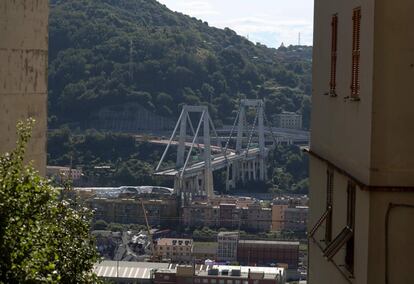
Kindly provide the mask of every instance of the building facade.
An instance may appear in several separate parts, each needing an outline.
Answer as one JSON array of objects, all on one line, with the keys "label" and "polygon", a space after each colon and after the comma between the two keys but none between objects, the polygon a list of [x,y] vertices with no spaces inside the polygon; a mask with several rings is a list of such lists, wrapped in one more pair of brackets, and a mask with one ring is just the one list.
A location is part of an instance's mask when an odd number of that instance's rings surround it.
[{"label": "building facade", "polygon": [[2,0],[0,7],[0,113],[0,154],[14,150],[17,138],[16,133],[16,123],[21,120],[25,120],[30,117],[36,120],[31,140],[28,146],[26,159],[34,162],[34,166],[41,174],[45,176],[46,166],[47,99],[47,75],[48,53],[48,11],[49,0]]},{"label": "building facade", "polygon": [[298,129],[302,129],[302,116],[303,115],[292,112],[283,111],[282,113],[275,115],[276,125],[278,127],[283,128]]},{"label": "building facade", "polygon": [[145,224],[145,218],[142,205],[143,202],[149,224],[154,225],[158,225],[167,223],[171,224],[171,220],[178,217],[177,210],[177,200],[172,196],[170,197],[163,197],[162,199],[156,198],[142,198],[142,204],[140,199],[130,198],[116,198],[94,197],[87,199],[86,202],[90,208],[94,209],[94,220],[103,220],[109,223],[136,224]]},{"label": "building facade", "polygon": [[174,263],[191,263],[193,258],[192,259],[193,247],[193,239],[184,239],[166,238],[162,238],[157,240],[155,248],[155,253],[158,259],[163,260],[169,260]]},{"label": "building facade", "polygon": [[213,260],[217,259],[218,246],[218,242],[196,242],[194,243],[193,252],[193,256],[194,260],[198,263],[203,262],[207,260]]},{"label": "building facade", "polygon": [[179,266],[173,269],[163,269],[157,270],[154,274],[154,283],[157,284],[190,284],[194,283],[199,284],[286,284],[286,273],[283,268],[267,267],[260,267],[213,265],[202,265],[193,267],[189,266],[185,267]]},{"label": "building facade", "polygon": [[237,260],[237,250],[239,237],[239,233],[237,232],[219,232],[217,238],[218,247],[217,254],[217,260],[220,261],[227,261],[232,262]]},{"label": "building facade", "polygon": [[273,204],[272,207],[272,221],[271,230],[274,231],[279,231],[284,230],[285,216],[285,210],[290,206],[287,204]]},{"label": "building facade", "polygon": [[307,228],[308,210],[310,209],[306,206],[297,206],[293,207],[285,208],[284,213],[284,230],[287,230],[297,232],[305,232]]},{"label": "building facade", "polygon": [[46,169],[46,174],[47,178],[54,180],[54,181],[59,184],[63,184],[61,183],[66,180],[71,180],[75,186],[79,183],[83,176],[83,173],[81,169],[59,166],[47,166]]},{"label": "building facade", "polygon": [[310,163],[309,265],[308,278],[309,284],[348,283],[373,283],[377,284],[412,283],[411,265],[414,252],[414,178],[414,142],[412,101],[412,82],[414,66],[414,37],[412,32],[414,1],[408,0],[393,1],[385,0],[317,0],[315,4],[312,116],[311,128]]},{"label": "building facade", "polygon": [[295,269],[298,267],[299,253],[299,242],[272,241],[250,240],[239,240],[237,250],[237,261],[242,265],[259,265],[267,266],[271,264],[275,265],[280,264],[280,265],[285,264],[287,265],[288,269]]},{"label": "building facade", "polygon": [[244,230],[253,231],[268,231],[271,229],[272,219],[272,208],[263,207],[258,201],[251,199],[243,200],[239,200],[223,198],[221,201],[215,200],[199,202],[194,202],[182,208],[183,225],[191,227],[200,227],[205,226],[218,228],[237,229],[239,228]]}]

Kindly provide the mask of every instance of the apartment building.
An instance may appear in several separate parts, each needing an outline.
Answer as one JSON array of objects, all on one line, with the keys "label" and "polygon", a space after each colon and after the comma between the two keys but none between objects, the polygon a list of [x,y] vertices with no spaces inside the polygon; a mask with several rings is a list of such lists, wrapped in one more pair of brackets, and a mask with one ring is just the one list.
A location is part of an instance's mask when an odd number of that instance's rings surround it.
[{"label": "apartment building", "polygon": [[27,149],[27,161],[34,161],[34,167],[44,176],[46,169],[46,143],[47,121],[47,72],[48,50],[48,29],[49,1],[45,0],[34,1],[20,0],[2,0],[0,7],[0,113],[0,154],[14,150],[17,138],[16,131],[16,123],[20,120],[24,121],[31,116],[36,122],[32,133],[32,137]]},{"label": "apartment building", "polygon": [[243,208],[241,212],[245,212],[246,218],[242,218],[243,222],[242,227],[250,230],[257,231],[263,231],[268,232],[271,228],[272,212],[272,208],[262,207],[261,203],[254,203],[256,204],[251,204],[246,207],[248,208]]},{"label": "apartment building", "polygon": [[298,267],[299,253],[299,242],[273,241],[251,240],[239,240],[237,248],[237,260],[240,264],[245,265],[262,265],[267,266],[271,264],[276,265],[274,264],[286,265],[290,269],[295,269]]},{"label": "apartment building", "polygon": [[275,122],[277,127],[283,128],[298,129],[302,129],[302,116],[303,115],[292,112],[283,111],[282,113],[275,115]]},{"label": "apartment building", "polygon": [[297,232],[305,232],[307,228],[307,223],[309,206],[296,206],[294,207],[289,207],[284,210],[284,230],[287,230]]},{"label": "apartment building", "polygon": [[183,221],[183,225],[191,227],[198,227],[205,226],[218,228],[219,227],[230,229],[236,229],[240,228],[244,230],[255,231],[270,231],[272,220],[272,209],[264,207],[258,202],[252,199],[239,201],[224,199],[222,203],[214,201],[194,202],[187,206],[183,207],[182,211]]},{"label": "apartment building", "polygon": [[171,224],[171,220],[178,217],[177,210],[177,200],[172,196],[170,197],[165,197],[161,199],[150,198],[146,198],[142,200],[133,198],[117,198],[95,197],[86,200],[87,205],[94,210],[94,216],[95,220],[103,220],[109,223],[136,224],[145,224],[145,220],[143,206],[145,208],[148,221],[151,225],[158,225],[167,223]]},{"label": "apartment building", "polygon": [[208,205],[207,202],[193,202],[191,205],[183,207],[182,211],[183,225],[191,227],[201,227],[205,226],[212,227],[218,227],[220,223],[219,218],[219,206]]},{"label": "apartment building", "polygon": [[308,198],[303,196],[299,196],[295,197],[283,197],[277,198],[273,200],[272,209],[272,231],[280,231],[284,230],[297,231],[306,231],[307,226],[308,212]]},{"label": "apartment building", "polygon": [[166,238],[162,238],[157,241],[155,248],[155,253],[158,259],[165,260],[169,260],[174,263],[191,263],[193,258],[192,256],[193,248],[193,239],[184,239]]},{"label": "apartment building", "polygon": [[412,109],[413,93],[412,81],[414,73],[414,38],[412,30],[414,23],[414,0],[391,1],[387,0],[316,0],[315,6],[313,86],[310,161],[309,271],[308,278],[309,284],[352,283],[388,284],[395,283],[414,283],[411,270],[414,247],[414,135],[413,129],[414,113]]},{"label": "apartment building", "polygon": [[46,169],[46,174],[47,178],[52,179],[56,182],[60,184],[64,181],[67,180],[72,180],[75,185],[79,183],[83,176],[83,173],[81,169],[74,169],[69,167],[57,166],[47,166]]},{"label": "apartment building", "polygon": [[274,231],[279,231],[284,230],[285,218],[285,210],[290,207],[289,206],[286,202],[286,204],[273,204],[272,207],[272,219],[271,230]]}]

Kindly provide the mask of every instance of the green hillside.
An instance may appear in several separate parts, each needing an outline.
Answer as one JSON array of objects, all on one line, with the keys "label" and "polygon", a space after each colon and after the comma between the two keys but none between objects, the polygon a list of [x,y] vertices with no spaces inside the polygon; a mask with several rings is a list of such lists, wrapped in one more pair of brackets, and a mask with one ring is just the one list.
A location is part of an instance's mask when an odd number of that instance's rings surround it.
[{"label": "green hillside", "polygon": [[267,102],[267,115],[271,116],[283,110],[303,112],[305,128],[309,123],[311,80],[311,47],[294,47],[271,49],[259,44],[254,44],[229,29],[219,29],[211,27],[205,22],[172,11],[154,0],[76,0],[66,1],[52,0],[50,17],[49,94],[49,126],[54,128],[67,123],[82,126],[89,121],[99,119],[99,113],[106,109],[121,114],[138,106],[160,116],[175,118],[182,104],[207,104],[216,123],[231,123],[239,98],[265,98]]}]

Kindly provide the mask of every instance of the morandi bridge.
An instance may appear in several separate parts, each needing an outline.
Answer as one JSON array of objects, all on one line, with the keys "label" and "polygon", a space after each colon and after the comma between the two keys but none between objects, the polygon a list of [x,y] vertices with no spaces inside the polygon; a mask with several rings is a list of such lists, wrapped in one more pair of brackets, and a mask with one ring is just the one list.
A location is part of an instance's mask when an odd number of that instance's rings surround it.
[{"label": "morandi bridge", "polygon": [[[226,169],[226,191],[236,187],[236,183],[257,180],[263,181],[267,180],[266,160],[269,150],[268,146],[270,141],[270,145],[286,142],[276,136],[265,114],[263,100],[244,99],[240,101],[240,106],[235,119],[233,125],[221,130],[221,136],[214,126],[209,114],[207,106],[194,106],[184,105],[182,111],[169,140],[154,140],[150,142],[167,145],[153,175],[174,179],[174,187],[176,194],[180,197],[182,205],[189,204],[194,197],[203,196],[209,198],[214,195],[213,187],[213,171]],[[172,145],[176,151],[176,160],[175,165],[165,165],[164,161]],[[249,124],[246,113],[254,114],[254,121]],[[223,138],[223,131],[226,135]],[[192,124],[195,119],[196,123]]]}]

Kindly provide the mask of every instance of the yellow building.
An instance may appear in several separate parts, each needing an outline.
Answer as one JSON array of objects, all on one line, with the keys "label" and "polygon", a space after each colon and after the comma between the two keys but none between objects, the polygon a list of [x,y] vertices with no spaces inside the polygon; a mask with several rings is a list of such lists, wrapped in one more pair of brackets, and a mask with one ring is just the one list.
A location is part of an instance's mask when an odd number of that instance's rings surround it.
[{"label": "yellow building", "polygon": [[315,0],[315,7],[312,128],[310,154],[309,272],[308,279],[310,284],[370,283],[375,284],[413,283],[411,265],[414,252],[414,113],[413,109],[414,49],[413,17],[414,1],[410,0],[391,1],[387,0]]},{"label": "yellow building", "polygon": [[271,230],[274,231],[280,231],[284,229],[284,223],[285,219],[284,214],[285,210],[290,206],[287,204],[273,204],[272,207],[272,219]]},{"label": "yellow building", "polygon": [[0,153],[9,152],[14,148],[16,140],[16,122],[31,117],[36,118],[36,124],[29,147],[27,159],[35,161],[35,166],[44,176],[46,165],[47,89],[48,30],[48,0],[1,0],[0,5]]}]

